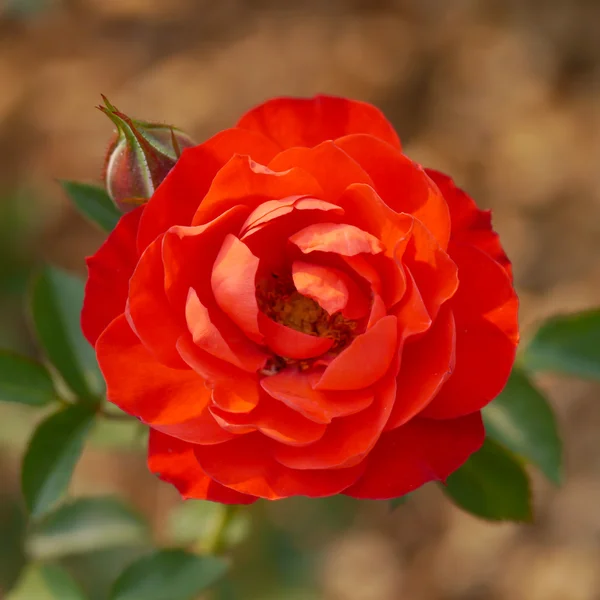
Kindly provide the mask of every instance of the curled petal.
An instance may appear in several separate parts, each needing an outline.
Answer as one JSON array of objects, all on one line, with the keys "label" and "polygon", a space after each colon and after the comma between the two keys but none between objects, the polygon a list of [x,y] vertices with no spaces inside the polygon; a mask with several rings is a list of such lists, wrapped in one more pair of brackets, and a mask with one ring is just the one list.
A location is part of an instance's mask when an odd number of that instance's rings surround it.
[{"label": "curled petal", "polygon": [[422,414],[428,418],[446,419],[470,413],[480,409],[496,397],[505,385],[513,365],[518,341],[518,301],[508,275],[503,268],[488,255],[472,246],[451,243],[451,253],[459,268],[461,281],[458,292],[451,302],[456,322],[456,367],[452,375]]},{"label": "curled petal", "polygon": [[245,332],[247,336],[255,342],[262,343],[263,337],[258,325],[258,307],[255,289],[259,260],[249,249],[246,245],[233,235],[229,234],[225,239],[214,264],[211,279],[211,286],[217,303],[224,313]]},{"label": "curled petal", "polygon": [[283,199],[292,196],[308,196],[316,198],[323,198],[323,190],[314,177],[306,171],[298,168],[294,168],[281,172],[274,171],[246,156],[236,155],[225,164],[214,177],[207,193],[193,216],[192,225],[200,225],[210,221],[230,208],[239,204],[246,206],[253,210],[264,202],[275,199]]},{"label": "curled petal", "polygon": [[369,311],[369,302],[358,286],[347,274],[340,270],[302,261],[295,261],[292,265],[292,274],[294,285],[297,291],[303,295],[313,299],[330,315],[340,311],[347,319],[358,319],[366,315]]},{"label": "curled petal", "polygon": [[445,305],[440,311],[437,318],[430,329],[421,337],[404,345],[401,363],[397,381],[398,392],[392,413],[386,426],[388,430],[401,426],[415,416],[430,403],[454,370],[456,352],[455,348],[456,338],[455,326],[452,310]]},{"label": "curled petal", "polygon": [[195,290],[190,288],[185,312],[188,328],[196,345],[203,350],[248,372],[253,373],[263,368],[269,357],[266,353],[262,352],[258,346],[251,341],[228,319],[221,313],[216,311],[211,315],[206,307],[201,303]]},{"label": "curled petal", "polygon": [[320,375],[316,373],[304,373],[291,367],[289,367],[272,376],[262,378],[260,383],[263,389],[272,397],[309,419],[319,423],[330,423],[334,418],[343,417],[360,412],[370,406],[374,398],[374,392],[369,388],[342,392],[334,391],[321,391],[313,388]]},{"label": "curled petal", "polygon": [[231,435],[220,428],[208,410],[210,395],[201,377],[192,371],[171,369],[161,364],[148,352],[128,325],[124,315],[114,320],[98,339],[96,350],[99,364],[107,384],[107,399],[126,412],[135,416],[163,433],[194,443],[205,444],[215,444],[229,439]]},{"label": "curled petal", "polygon": [[325,198],[335,202],[349,185],[359,183],[373,185],[372,181],[359,164],[331,141],[326,141],[313,148],[307,147],[295,147],[287,149],[276,156],[267,166],[276,171],[281,171],[296,167],[301,168],[311,173],[317,180],[323,189]]},{"label": "curled petal", "polygon": [[297,469],[333,469],[355,465],[362,461],[376,443],[388,420],[396,397],[396,376],[398,365],[397,357],[384,377],[375,388],[373,403],[363,411],[343,418],[336,418],[328,427],[322,438],[309,446],[303,448],[278,446],[274,454],[277,461],[286,466]]},{"label": "curled petal", "polygon": [[388,370],[398,350],[397,341],[398,337],[397,318],[389,314],[380,320],[364,333],[357,336],[327,367],[314,388],[321,390],[350,390],[368,387],[378,381]]},{"label": "curled petal", "polygon": [[421,166],[412,161],[391,145],[367,135],[350,135],[336,141],[336,144],[360,164],[373,180],[376,191],[390,208],[399,213],[408,213],[419,219],[431,232],[442,248],[446,249],[450,236],[451,226],[449,210],[445,199],[436,185],[425,172]]},{"label": "curled petal", "polygon": [[306,418],[298,412],[293,410],[282,403],[263,393],[258,405],[251,413],[241,414],[228,413],[216,407],[211,408],[212,414],[224,429],[236,433],[237,428],[242,428],[242,432],[249,430],[256,430],[268,437],[282,444],[296,447],[309,445],[314,443],[322,437],[326,429],[326,425]]},{"label": "curled petal", "polygon": [[164,286],[165,276],[162,254],[163,235],[159,237],[147,247],[137,265],[129,283],[129,294],[126,313],[129,323],[139,338],[150,351],[157,357],[159,361],[170,367],[183,369],[185,366],[175,347],[177,340],[186,330],[183,314],[176,313],[172,308],[167,298]]},{"label": "curled petal", "polygon": [[443,481],[466,461],[468,457],[482,446],[486,434],[479,412],[459,418],[443,421],[416,418],[411,420],[403,426],[384,433],[366,460],[366,470],[358,482],[343,492],[346,495],[357,498],[370,499],[388,499],[400,497],[430,481]]},{"label": "curled petal", "polygon": [[511,264],[501,245],[498,234],[492,230],[491,211],[479,209],[476,204],[462,189],[458,188],[450,177],[432,169],[425,169],[426,173],[437,185],[448,203],[452,225],[452,240],[461,243],[472,245],[485,252],[502,265],[512,282],[512,269]]},{"label": "curled petal", "polygon": [[203,472],[195,457],[193,445],[162,433],[150,428],[148,451],[148,468],[162,480],[175,486],[184,499],[208,500],[225,504],[250,504],[257,500],[257,497],[245,495],[230,489],[214,481]]},{"label": "curled petal", "polygon": [[276,322],[260,312],[258,316],[258,321],[260,330],[264,338],[265,343],[272,352],[279,356],[299,360],[317,357],[326,352],[335,344],[333,339],[306,334]]},{"label": "curled petal", "polygon": [[139,207],[122,217],[99,250],[92,256],[86,259],[88,274],[85,290],[84,302],[81,317],[81,327],[86,338],[93,346],[99,336],[112,320],[124,312],[128,293],[130,279],[138,260],[136,238],[139,221],[145,207]]},{"label": "curled petal", "polygon": [[319,95],[307,99],[283,97],[270,100],[256,107],[244,115],[238,123],[238,127],[260,132],[278,145],[282,149],[298,146],[312,147],[326,140],[332,140],[353,133],[365,133],[385,141],[400,150],[400,141],[396,133],[381,111],[370,104],[333,96]]},{"label": "curled petal", "polygon": [[220,132],[202,144],[184,150],[176,164],[155,192],[146,206],[138,235],[137,244],[140,253],[159,235],[174,225],[191,225],[193,216],[202,200],[207,193],[217,172],[236,154],[250,154],[254,160],[267,164],[277,152],[277,147],[258,132],[245,129],[228,129]]},{"label": "curled petal", "polygon": [[420,292],[410,271],[407,271],[407,290],[400,303],[391,309],[391,314],[395,315],[397,319],[400,340],[405,340],[411,336],[423,333],[431,326],[432,320]]},{"label": "curled petal", "polygon": [[346,469],[302,471],[287,468],[274,461],[272,454],[272,446],[276,443],[257,432],[221,444],[215,452],[204,446],[195,446],[196,457],[202,469],[213,479],[230,488],[243,493],[273,500],[298,495],[313,497],[324,497],[338,493],[347,488],[359,478],[364,468],[362,464]]},{"label": "curled petal", "polygon": [[380,241],[372,235],[352,225],[331,223],[316,223],[302,229],[290,237],[290,241],[306,254],[316,251],[331,252],[344,256],[352,256],[362,253],[376,254],[383,251],[383,247]]},{"label": "curled petal", "polygon": [[196,345],[188,334],[177,341],[176,347],[186,364],[204,379],[207,389],[212,391],[211,397],[214,404],[224,410],[231,412],[248,412],[255,408],[259,401],[259,388],[257,378],[227,362],[221,360],[202,350]]}]

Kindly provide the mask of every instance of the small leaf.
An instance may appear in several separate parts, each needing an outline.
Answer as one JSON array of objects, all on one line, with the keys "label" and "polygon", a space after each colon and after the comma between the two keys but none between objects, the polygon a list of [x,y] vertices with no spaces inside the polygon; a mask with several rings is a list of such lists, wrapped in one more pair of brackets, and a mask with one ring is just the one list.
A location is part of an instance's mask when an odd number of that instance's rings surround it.
[{"label": "small leaf", "polygon": [[532,371],[545,370],[554,371],[587,378],[600,379],[600,309],[595,309],[590,311],[551,318],[542,325],[524,351],[522,359],[525,368]]},{"label": "small leaf", "polygon": [[225,560],[212,556],[199,556],[182,550],[174,549],[172,550],[161,550],[138,560],[128,567],[117,579],[110,595],[110,600],[191,600],[204,590],[211,586],[223,576],[228,569],[228,565]]},{"label": "small leaf", "polygon": [[83,337],[80,325],[80,315],[83,302],[83,283],[77,278],[61,270],[51,267],[45,267],[34,282],[31,300],[32,316],[36,334],[49,359],[78,398],[93,402],[104,392],[104,383],[96,361],[94,350]]},{"label": "small leaf", "polygon": [[410,497],[410,493],[403,496],[390,500],[390,509],[393,510],[400,506],[405,504],[409,498]]},{"label": "small leaf", "polygon": [[117,208],[106,191],[101,187],[73,181],[60,181],[61,185],[75,206],[86,218],[106,232],[111,232],[114,228],[122,215]]},{"label": "small leaf", "polygon": [[37,516],[49,510],[64,493],[70,481],[73,471],[81,453],[85,439],[92,425],[95,415],[83,406],[72,406],[53,414],[40,424],[34,432],[24,457],[22,469],[22,489],[26,504],[32,515]]},{"label": "small leaf", "polygon": [[482,448],[470,457],[466,463],[448,478],[444,489],[447,495],[451,497],[458,506],[473,514],[487,519],[496,520],[530,521],[532,516],[530,498],[529,480],[521,463],[512,454],[487,438]]},{"label": "small leaf", "polygon": [[44,406],[54,401],[57,397],[51,377],[43,365],[24,357],[5,351],[0,351],[0,400],[10,402],[25,404],[33,406]]},{"label": "small leaf", "polygon": [[553,483],[560,484],[562,477],[562,445],[557,430],[554,414],[546,399],[533,385],[525,374],[515,369],[512,373],[505,389],[494,401],[483,410],[483,415],[486,431],[489,437],[538,467]]},{"label": "small leaf", "polygon": [[40,571],[47,588],[51,593],[51,597],[57,600],[85,600],[85,596],[79,586],[74,580],[68,572],[58,565],[48,564],[40,566]]},{"label": "small leaf", "polygon": [[136,546],[147,541],[149,534],[148,526],[139,514],[118,499],[109,497],[81,498],[61,506],[32,529],[26,541],[27,552],[35,559],[46,560],[108,548]]}]

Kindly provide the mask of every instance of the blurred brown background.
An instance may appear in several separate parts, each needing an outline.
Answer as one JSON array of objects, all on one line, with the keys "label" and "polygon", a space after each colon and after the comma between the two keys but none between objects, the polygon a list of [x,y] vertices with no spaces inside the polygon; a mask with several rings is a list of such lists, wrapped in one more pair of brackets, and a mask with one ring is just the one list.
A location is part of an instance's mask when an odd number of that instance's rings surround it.
[{"label": "blurred brown background", "polygon": [[[274,95],[310,95],[324,91],[371,101],[383,109],[403,138],[406,153],[419,162],[448,172],[484,206],[494,208],[494,222],[511,257],[522,302],[521,319],[525,334],[543,316],[600,304],[600,8],[599,0],[97,0],[0,0],[0,345],[34,353],[22,315],[23,296],[31,269],[43,259],[83,274],[83,257],[96,249],[104,237],[75,214],[54,179],[97,180],[112,127],[95,108],[102,93],[131,116],[176,124],[200,141],[228,125],[252,105]],[[434,485],[422,490],[392,514],[380,503],[290,501],[254,508],[255,531],[237,551],[234,584],[218,591],[218,599],[361,600],[599,600],[600,594],[600,385],[550,377],[540,381],[557,411],[566,447],[566,484],[558,491],[534,474],[536,517],[534,525],[488,524],[452,508]],[[146,473],[143,452],[127,436],[108,431],[91,445],[77,471],[72,494],[123,493],[155,522],[157,540],[166,537],[167,512],[177,495]],[[37,414],[0,406],[0,555],[0,597],[19,573],[21,516],[18,500],[18,461]]]}]

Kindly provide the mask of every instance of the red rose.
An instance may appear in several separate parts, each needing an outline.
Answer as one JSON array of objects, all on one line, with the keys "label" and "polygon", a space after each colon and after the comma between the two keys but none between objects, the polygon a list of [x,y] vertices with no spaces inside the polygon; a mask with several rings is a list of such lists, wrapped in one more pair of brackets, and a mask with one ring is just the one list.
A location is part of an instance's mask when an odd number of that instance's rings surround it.
[{"label": "red rose", "polygon": [[81,326],[96,351],[107,385],[109,400],[150,426],[149,467],[163,480],[175,485],[183,496],[236,504],[299,495],[318,497],[341,493],[357,498],[396,498],[431,480],[443,480],[481,446],[485,434],[479,411],[501,391],[509,375],[518,341],[517,302],[508,261],[491,226],[490,218],[444,174],[425,170],[402,154],[398,137],[383,115],[371,105],[322,95],[313,99],[274,99],[247,113],[235,127],[221,132],[203,144],[186,150],[147,204],[124,216],[99,251],[91,258]]}]

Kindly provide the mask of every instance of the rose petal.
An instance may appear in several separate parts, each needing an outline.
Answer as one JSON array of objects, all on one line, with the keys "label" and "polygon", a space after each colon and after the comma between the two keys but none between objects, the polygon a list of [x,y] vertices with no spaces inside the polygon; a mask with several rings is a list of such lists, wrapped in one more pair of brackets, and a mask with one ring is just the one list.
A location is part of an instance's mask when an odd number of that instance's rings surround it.
[{"label": "rose petal", "polygon": [[443,249],[447,247],[451,231],[449,210],[443,195],[435,184],[427,175],[420,165],[412,161],[391,145],[367,135],[349,135],[334,142],[362,166],[374,182],[375,189],[387,205],[398,213],[409,213],[419,219],[431,232]]},{"label": "rose petal", "polygon": [[300,332],[277,322],[260,312],[258,316],[258,321],[260,330],[264,338],[265,343],[272,352],[279,356],[287,358],[300,360],[317,357],[326,352],[333,346],[334,340],[330,338],[314,336]]},{"label": "rose petal", "polygon": [[149,245],[142,255],[129,282],[129,294],[126,311],[128,322],[144,345],[165,365],[183,370],[185,366],[175,347],[177,340],[186,330],[185,322],[182,315],[174,312],[167,298],[164,287],[165,275],[162,254],[163,235],[159,237]]},{"label": "rose petal", "polygon": [[383,140],[399,149],[400,142],[395,131],[380,110],[369,104],[331,96],[320,95],[312,98],[303,99],[283,97],[270,100],[254,108],[243,116],[238,123],[238,127],[258,131],[272,140],[281,148],[290,148],[296,146],[315,146],[325,140],[332,140],[351,133],[365,133]]},{"label": "rose petal", "polygon": [[254,496],[245,495],[225,487],[209,478],[202,470],[195,457],[193,445],[164,434],[150,428],[148,447],[148,469],[162,480],[175,486],[184,499],[208,500],[225,504],[251,504],[258,499]]},{"label": "rose petal", "polygon": [[256,296],[256,275],[259,264],[259,259],[253,255],[246,245],[233,235],[228,234],[225,239],[214,264],[211,279],[211,285],[217,304],[242,331],[254,342],[262,343],[263,337],[258,325],[258,315],[259,311]]},{"label": "rose petal", "polygon": [[219,312],[215,311],[211,314],[207,308],[202,304],[195,290],[191,288],[186,305],[186,320],[195,344],[201,349],[250,373],[254,373],[264,367],[270,355],[261,351],[259,347],[248,339],[241,330]]},{"label": "rose petal", "polygon": [[124,312],[129,288],[129,280],[135,268],[138,258],[136,246],[136,238],[139,221],[144,208],[139,207],[121,218],[106,240],[94,255],[86,259],[88,274],[81,317],[81,327],[86,338],[93,346],[99,336],[112,320]]},{"label": "rose petal", "polygon": [[236,154],[249,154],[257,161],[267,164],[278,150],[272,143],[258,132],[252,132],[245,129],[228,129],[220,132],[202,144],[192,148],[185,149],[174,167],[157,189],[146,206],[145,216],[140,223],[137,244],[140,253],[160,234],[175,225],[191,225],[193,216],[202,200],[207,193],[217,172]]},{"label": "rose petal", "polygon": [[323,390],[350,390],[368,387],[380,379],[387,371],[397,351],[397,321],[396,317],[389,315],[379,320],[372,328],[357,337],[332,361],[316,384],[314,389]]},{"label": "rose petal", "polygon": [[397,380],[398,392],[392,413],[386,426],[386,430],[397,428],[411,419],[430,403],[453,371],[455,362],[455,350],[456,336],[454,319],[451,309],[444,305],[441,310],[431,328],[421,337],[405,345],[402,354],[402,360]]},{"label": "rose petal", "polygon": [[499,237],[492,229],[491,216],[491,211],[479,209],[476,204],[462,189],[458,188],[450,177],[432,169],[425,169],[426,173],[437,185],[448,203],[452,225],[451,239],[457,242],[472,245],[485,252],[502,265],[512,282],[512,266],[501,245]]},{"label": "rose petal", "polygon": [[296,245],[303,253],[307,254],[316,251],[331,252],[345,256],[352,256],[362,253],[376,254],[383,251],[383,247],[380,241],[372,235],[352,225],[331,223],[316,223],[302,229],[290,237],[290,242]]},{"label": "rose petal", "polygon": [[450,243],[451,255],[458,265],[461,281],[458,292],[451,302],[456,322],[456,367],[452,375],[422,414],[428,418],[446,419],[474,412],[486,405],[498,395],[505,385],[513,365],[518,341],[518,301],[508,275],[502,267],[489,256],[474,247]]},{"label": "rose petal", "polygon": [[235,205],[242,204],[253,210],[265,201],[287,198],[291,196],[309,196],[317,198],[323,198],[323,190],[313,176],[304,170],[295,168],[282,172],[276,172],[253,160],[248,156],[242,156],[236,155],[223,166],[214,177],[209,189],[193,217],[192,225],[200,225],[213,219]]},{"label": "rose petal", "polygon": [[324,192],[323,198],[336,202],[347,187],[352,184],[360,183],[373,186],[373,182],[358,163],[331,141],[326,141],[313,148],[301,147],[290,148],[282,152],[272,159],[268,166],[275,171],[283,171],[294,167],[298,167],[311,173],[320,184]]},{"label": "rose petal", "polygon": [[370,499],[388,499],[400,497],[430,481],[443,481],[466,461],[468,457],[482,446],[486,434],[479,412],[463,417],[445,421],[439,421],[417,418],[413,419],[401,427],[384,433],[366,460],[366,471],[357,483],[343,492],[346,495],[357,498]]},{"label": "rose petal", "polygon": [[275,461],[272,456],[272,447],[274,443],[258,432],[220,444],[217,451],[211,451],[209,447],[195,446],[196,457],[202,469],[213,479],[230,488],[243,493],[273,500],[298,495],[313,497],[324,497],[339,493],[356,481],[363,471],[363,463],[347,469],[300,471],[286,468]]},{"label": "rose petal", "polygon": [[272,376],[262,378],[260,383],[263,389],[270,395],[306,417],[318,423],[330,423],[333,418],[342,417],[357,413],[365,409],[373,402],[374,393],[370,388],[365,389],[339,392],[317,390],[313,387],[320,375],[316,373],[303,373],[291,367],[289,367]]},{"label": "rose petal", "polygon": [[98,361],[107,385],[107,399],[126,412],[139,418],[161,432],[191,442],[203,444],[215,444],[231,438],[231,434],[224,431],[217,425],[207,408],[210,401],[210,393],[201,377],[192,371],[171,369],[161,364],[148,352],[128,325],[126,318],[122,315],[116,318],[98,339],[96,347]]},{"label": "rose petal", "polygon": [[274,454],[276,460],[285,466],[296,469],[328,469],[352,466],[358,464],[375,445],[387,422],[393,407],[396,395],[396,375],[398,367],[398,358],[376,387],[374,401],[370,406],[363,411],[343,418],[336,418],[328,427],[321,439],[306,447],[297,447],[281,446],[276,447]]}]

